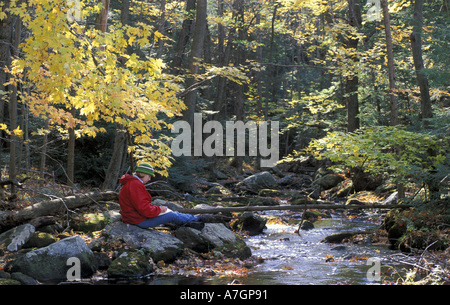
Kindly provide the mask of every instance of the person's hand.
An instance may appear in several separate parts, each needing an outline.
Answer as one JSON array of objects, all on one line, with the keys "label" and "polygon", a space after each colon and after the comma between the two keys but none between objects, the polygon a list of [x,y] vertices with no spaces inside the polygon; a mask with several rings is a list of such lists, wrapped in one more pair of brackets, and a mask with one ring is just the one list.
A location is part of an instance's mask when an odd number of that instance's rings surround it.
[{"label": "person's hand", "polygon": [[163,213],[166,212],[168,208],[165,206],[160,206],[161,212],[159,213]]}]

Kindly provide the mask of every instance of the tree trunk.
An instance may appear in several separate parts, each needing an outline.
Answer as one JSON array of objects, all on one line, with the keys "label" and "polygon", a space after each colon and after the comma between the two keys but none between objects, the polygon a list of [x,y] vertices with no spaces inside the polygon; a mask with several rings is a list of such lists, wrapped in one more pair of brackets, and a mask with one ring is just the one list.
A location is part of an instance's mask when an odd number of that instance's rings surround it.
[{"label": "tree trunk", "polygon": [[[234,112],[237,121],[244,121],[244,102],[245,98],[244,91],[244,85],[236,83],[232,85],[237,89],[235,90],[236,94],[234,102]],[[238,41],[245,41],[247,38],[244,27],[245,23],[244,0],[235,0],[234,5],[237,13],[238,35]],[[238,45],[235,50],[236,50],[235,57],[235,66],[242,66],[245,62],[245,47],[241,45]],[[237,170],[238,174],[242,172],[243,160],[243,156],[236,155],[233,160],[233,164]],[[235,145],[237,145],[237,141],[235,141]],[[235,153],[237,150],[235,147]]]},{"label": "tree trunk", "polygon": [[443,0],[442,3],[441,11],[446,12],[450,12],[450,0]]},{"label": "tree trunk", "polygon": [[[196,19],[194,28],[193,39],[190,56],[189,63],[189,73],[190,75],[186,82],[186,88],[190,87],[196,83],[195,75],[199,73],[199,69],[200,59],[203,54],[203,48],[206,32],[207,1],[208,0],[197,0]],[[185,96],[184,102],[187,108],[187,109],[183,111],[183,119],[189,123],[193,127],[194,116],[197,97],[197,90],[190,90]]]},{"label": "tree trunk", "polygon": [[110,0],[100,0],[103,6],[101,11],[97,18],[96,23],[96,28],[104,33],[107,31],[107,22],[109,10]]},{"label": "tree trunk", "polygon": [[[180,32],[176,47],[175,46],[174,57],[172,63],[173,74],[178,75],[182,73],[183,62],[185,50],[187,44],[191,35],[192,31],[192,27],[193,19],[189,17],[183,20],[181,32]],[[186,0],[186,8],[185,10],[188,15],[195,8],[196,4],[196,0]]]},{"label": "tree trunk", "polygon": [[[265,102],[264,108],[264,112],[265,120],[268,120],[269,102],[276,103],[277,83],[276,75],[278,67],[274,65],[269,65],[267,73],[271,87],[270,85],[270,90],[271,91],[267,90],[267,96]],[[275,45],[274,47],[275,41],[275,25],[279,4],[280,3],[276,2],[273,8],[272,18],[271,25],[271,34],[270,39],[269,52],[268,56],[271,63],[275,63],[274,51]]]},{"label": "tree trunk", "polygon": [[[160,19],[158,23],[158,32],[161,32],[159,33],[164,34],[165,30],[166,16],[166,0],[161,0],[161,6],[160,11],[161,9],[161,14]],[[160,38],[158,41],[158,45],[156,58],[161,58],[163,54],[164,40]]]},{"label": "tree trunk", "polygon": [[[257,100],[256,111],[258,119],[262,119],[263,114],[262,107],[263,85],[263,71],[257,71],[256,73],[257,91]],[[263,49],[262,42],[263,42],[261,30],[258,30],[257,35],[257,39],[258,45],[256,51],[256,55],[259,62],[263,62]],[[257,12],[256,23],[258,27],[261,23],[261,16],[260,12]],[[261,162],[257,162],[258,165]]]},{"label": "tree trunk", "polygon": [[121,15],[121,22],[123,26],[127,25],[128,23],[130,7],[130,0],[122,0]]},{"label": "tree trunk", "polygon": [[65,212],[69,209],[73,209],[100,201],[109,201],[118,199],[118,193],[108,191],[110,192],[93,192],[52,200],[44,201],[25,208],[16,212],[0,212],[0,233],[11,228],[21,224],[32,219],[43,216],[55,214],[60,214]]},{"label": "tree trunk", "polygon": [[[359,81],[357,74],[352,75],[346,78],[345,89],[347,104],[347,131],[352,132],[360,128],[359,111],[358,91]],[[359,0],[348,0],[348,14],[349,25],[356,28],[360,27],[362,20],[360,2]],[[353,54],[351,58],[355,64],[358,60],[356,53],[359,40],[351,38],[347,38],[345,42],[345,48]]]},{"label": "tree trunk", "polygon": [[[10,137],[11,142],[10,145],[10,151],[9,174],[9,180],[16,180],[17,170],[18,166],[20,169],[20,164],[17,164],[16,160],[19,137],[13,133]],[[15,130],[18,126],[18,121],[17,86],[13,85],[10,85],[11,87],[9,107],[10,123],[10,129],[11,131]],[[15,32],[13,46],[13,55],[16,56],[18,55],[18,48],[20,41],[21,33],[21,26],[22,22],[19,17],[16,21]],[[15,195],[15,188],[14,184],[11,184],[11,194]],[[9,61],[8,65],[11,63]]]},{"label": "tree trunk", "polygon": [[[41,154],[40,165],[40,171],[41,183],[44,183],[45,172],[46,162],[47,151],[48,139],[48,134],[49,133],[45,132],[43,139]],[[44,124],[44,129],[46,132],[49,128],[49,119],[46,119]]]},{"label": "tree trunk", "polygon": [[397,104],[395,90],[394,64],[393,48],[390,25],[390,17],[389,13],[387,0],[381,0],[381,5],[383,13],[387,49],[388,69],[389,80],[390,110],[390,117],[391,125],[394,126],[398,124],[398,119]]},{"label": "tree trunk", "polygon": [[[75,143],[76,137],[74,128],[69,128],[68,150],[67,159],[67,185],[73,189],[74,183],[74,178],[75,162],[74,157],[75,159]],[[72,114],[74,114],[74,111],[72,111]]]},{"label": "tree trunk", "polygon": [[[390,23],[390,18],[387,0],[381,0],[381,5],[383,13],[386,40],[388,65],[389,84],[390,106],[390,116],[391,126],[398,125],[398,118],[397,103],[395,89],[394,59],[393,54],[393,46],[391,34]],[[404,184],[400,181],[402,177],[396,182],[397,186],[398,196],[400,199],[405,198],[405,189]],[[394,147],[393,149],[396,154],[400,153],[400,147]]]},{"label": "tree trunk", "polygon": [[102,186],[102,190],[113,190],[116,188],[124,162],[122,161],[126,158],[127,148],[127,135],[126,131],[116,128],[116,133],[114,143],[113,153],[107,170],[106,175],[104,182]]},{"label": "tree trunk", "polygon": [[422,39],[423,13],[423,6],[424,0],[415,0],[414,11],[414,23],[413,30],[410,36],[413,57],[416,75],[418,84],[420,89],[421,103],[421,118],[432,118],[432,112],[430,96],[429,91],[429,85],[427,76],[423,74],[424,66],[423,58],[422,53]]},{"label": "tree trunk", "polygon": [[[107,170],[105,174],[105,179],[102,185],[101,190],[113,190],[116,188],[120,174],[126,159],[127,149],[128,136],[126,130],[123,130],[122,126],[115,124],[116,132],[115,134],[113,151],[109,165]],[[130,1],[128,0],[124,0],[122,4],[121,13],[121,22],[123,26],[128,24],[129,17]],[[130,55],[131,47],[127,47],[127,51]]]},{"label": "tree trunk", "polygon": [[[219,23],[218,30],[218,45],[219,57],[218,66],[223,67],[229,64],[231,53],[233,46],[234,36],[235,34],[231,29],[228,34],[227,44],[225,46],[225,27]],[[218,120],[227,118],[227,109],[226,105],[227,95],[227,81],[226,77],[219,77],[217,83],[217,92],[215,102],[214,100],[213,110],[218,112],[214,115],[214,119]],[[223,17],[224,13],[224,3],[222,0],[218,0],[218,16],[219,18]],[[233,19],[236,18],[233,10]]]},{"label": "tree trunk", "polygon": [[345,89],[346,95],[349,95],[346,97],[347,103],[347,131],[352,132],[360,128],[359,111],[358,91],[359,79],[355,74],[354,76],[346,78]]},{"label": "tree trunk", "polygon": [[[12,37],[13,19],[11,14],[7,13],[7,17],[0,21],[0,72],[0,88],[1,92],[4,92],[0,96],[0,122],[6,122],[7,111],[5,111],[5,101],[8,100],[7,92],[7,88],[4,84],[8,81],[7,73],[3,67],[9,67],[11,62],[11,51]],[[6,138],[6,134],[4,131],[0,131],[0,154],[4,148],[6,141],[3,140]],[[3,4],[2,10],[9,9],[10,1],[4,1],[4,6]],[[1,162],[1,157],[0,159],[0,168],[3,168],[4,166]]]}]

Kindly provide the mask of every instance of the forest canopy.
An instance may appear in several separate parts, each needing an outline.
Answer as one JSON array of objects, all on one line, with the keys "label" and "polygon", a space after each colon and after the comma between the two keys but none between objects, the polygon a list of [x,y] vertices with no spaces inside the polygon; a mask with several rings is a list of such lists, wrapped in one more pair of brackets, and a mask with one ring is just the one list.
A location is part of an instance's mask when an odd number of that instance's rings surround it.
[{"label": "forest canopy", "polygon": [[[46,173],[54,173],[57,180],[114,189],[121,174],[132,169],[137,159],[151,162],[159,174],[177,179],[188,179],[176,173],[191,174],[205,167],[198,159],[187,160],[173,157],[169,148],[173,137],[169,128],[178,119],[193,123],[194,113],[203,113],[203,120],[236,121],[280,121],[280,156],[288,160],[310,152],[315,147],[320,151],[340,147],[322,155],[346,167],[353,161],[374,171],[393,172],[397,183],[408,181],[418,170],[424,177],[414,182],[435,185],[449,174],[450,121],[449,22],[450,2],[446,0],[328,0],[184,0],[40,0],[1,2],[0,57],[2,68],[0,72],[0,141],[2,178],[14,179],[21,174],[36,170],[43,178]],[[236,157],[230,163],[241,173],[244,163],[257,165],[259,156]],[[354,152],[354,159],[345,157]],[[207,158],[201,162],[216,162]],[[408,149],[400,151],[407,143]]]}]

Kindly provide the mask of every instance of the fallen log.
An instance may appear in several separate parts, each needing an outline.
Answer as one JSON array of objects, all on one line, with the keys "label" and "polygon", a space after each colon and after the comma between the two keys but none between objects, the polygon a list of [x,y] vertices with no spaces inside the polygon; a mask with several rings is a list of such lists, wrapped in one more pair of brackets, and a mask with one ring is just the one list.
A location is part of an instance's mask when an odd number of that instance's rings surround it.
[{"label": "fallen log", "polygon": [[52,200],[43,201],[30,206],[16,212],[0,212],[0,233],[6,230],[38,217],[63,213],[69,209],[73,209],[87,205],[99,201],[104,201],[117,200],[118,196],[118,193],[111,191],[105,192],[92,192],[60,198]]},{"label": "fallen log", "polygon": [[175,210],[182,213],[193,214],[208,214],[219,213],[234,212],[257,211],[280,210],[287,210],[294,211],[298,210],[317,209],[397,209],[401,209],[413,207],[413,205],[402,204],[400,205],[383,205],[379,204],[357,205],[349,205],[327,204],[307,204],[305,205],[291,205],[269,206],[254,206],[232,207],[219,207],[203,209],[177,209]]}]

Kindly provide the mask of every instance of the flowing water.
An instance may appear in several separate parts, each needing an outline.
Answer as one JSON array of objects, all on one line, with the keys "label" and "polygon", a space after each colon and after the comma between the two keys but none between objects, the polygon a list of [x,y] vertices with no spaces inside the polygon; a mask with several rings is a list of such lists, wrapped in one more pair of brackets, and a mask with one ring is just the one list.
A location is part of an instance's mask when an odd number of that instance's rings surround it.
[{"label": "flowing water", "polygon": [[[236,280],[243,284],[253,285],[302,284],[377,284],[383,282],[385,278],[384,273],[389,272],[389,262],[385,258],[397,251],[389,250],[387,245],[330,244],[319,242],[325,237],[334,233],[343,232],[365,231],[378,228],[379,224],[364,220],[360,218],[350,219],[337,215],[329,219],[320,219],[314,223],[315,228],[308,231],[301,231],[300,235],[296,233],[297,225],[268,224],[264,234],[246,238],[247,245],[251,247],[253,256],[261,258],[264,262],[251,269],[247,276],[239,277],[212,276],[205,278],[191,278],[159,276],[150,280],[147,284],[227,284]],[[377,266],[375,260],[379,261],[381,280],[373,281],[373,277],[367,275]]]},{"label": "flowing water", "polygon": [[360,222],[354,222],[347,219],[332,218],[315,221],[315,229],[301,232],[299,236],[295,231],[297,227],[282,225],[269,225],[265,236],[261,235],[249,238],[248,244],[253,250],[253,255],[260,256],[265,260],[263,264],[256,268],[255,273],[248,279],[257,284],[330,284],[343,283],[362,284],[369,283],[366,272],[371,268],[372,263],[367,264],[366,258],[379,258],[392,252],[383,246],[359,245],[347,244],[343,245],[322,243],[319,241],[328,235],[342,231],[363,231],[376,227],[377,225]]}]

